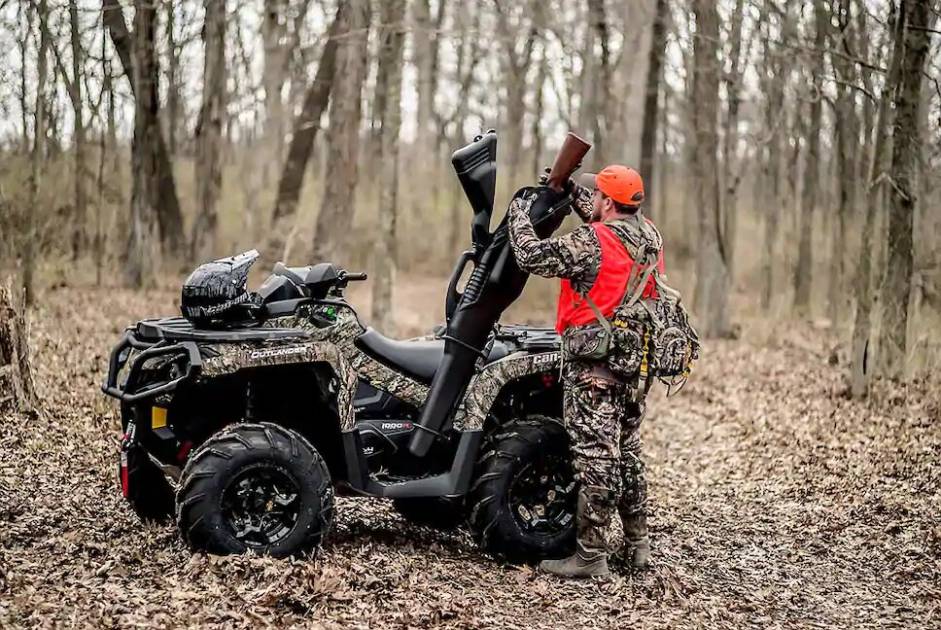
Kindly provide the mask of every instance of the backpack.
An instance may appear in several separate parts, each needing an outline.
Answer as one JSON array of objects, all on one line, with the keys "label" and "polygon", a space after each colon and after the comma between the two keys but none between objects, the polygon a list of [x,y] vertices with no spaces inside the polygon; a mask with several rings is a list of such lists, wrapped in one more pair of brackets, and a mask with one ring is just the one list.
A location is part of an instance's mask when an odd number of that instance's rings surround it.
[{"label": "backpack", "polygon": [[[667,284],[665,276],[658,271],[656,267],[663,244],[659,230],[638,213],[630,218],[608,224],[627,248],[635,263],[635,271],[628,280],[623,301],[615,310],[610,322],[605,319],[587,295],[584,296],[598,319],[595,336],[608,338],[601,345],[607,350],[602,358],[596,350],[594,359],[606,359],[609,369],[626,378],[639,377],[645,390],[649,378],[654,377],[665,383],[670,389],[682,387],[690,372],[693,361],[699,358],[700,346],[698,334],[690,322],[679,291]],[[657,291],[657,298],[643,297],[644,289],[652,275]]]}]

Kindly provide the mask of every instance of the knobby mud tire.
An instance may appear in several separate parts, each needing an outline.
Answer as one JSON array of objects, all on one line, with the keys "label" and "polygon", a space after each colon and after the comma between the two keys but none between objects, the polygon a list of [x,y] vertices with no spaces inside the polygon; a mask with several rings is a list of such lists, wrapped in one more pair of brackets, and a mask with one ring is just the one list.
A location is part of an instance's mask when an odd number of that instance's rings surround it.
[{"label": "knobby mud tire", "polygon": [[[315,448],[299,434],[278,425],[269,423],[243,423],[227,427],[205,442],[192,456],[184,469],[176,500],[177,524],[185,540],[192,548],[222,555],[243,553],[249,549],[261,554],[281,558],[305,553],[317,548],[331,527],[334,508],[334,491],[327,466]],[[244,470],[259,465],[273,466],[290,477],[299,489],[300,507],[294,526],[284,538],[266,546],[250,546],[238,539],[223,512],[222,499],[228,485]]]},{"label": "knobby mud tire", "polygon": [[462,497],[422,497],[414,498],[394,499],[393,504],[396,511],[410,523],[427,526],[444,531],[453,530],[463,523],[466,515],[464,502]]},{"label": "knobby mud tire", "polygon": [[525,419],[511,422],[497,430],[485,442],[476,466],[474,481],[468,495],[469,515],[468,520],[476,540],[483,549],[498,557],[514,563],[534,563],[547,558],[559,558],[570,554],[574,548],[576,531],[574,513],[564,530],[554,535],[540,535],[522,530],[513,513],[509,500],[510,490],[516,477],[527,465],[551,454],[558,454],[569,460],[568,438],[560,421],[545,416],[530,416]]}]

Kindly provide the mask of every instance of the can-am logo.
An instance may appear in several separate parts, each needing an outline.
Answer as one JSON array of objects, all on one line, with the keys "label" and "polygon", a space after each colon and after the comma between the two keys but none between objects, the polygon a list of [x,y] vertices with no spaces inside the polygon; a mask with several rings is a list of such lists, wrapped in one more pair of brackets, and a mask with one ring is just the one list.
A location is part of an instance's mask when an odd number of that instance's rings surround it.
[{"label": "can-am logo", "polygon": [[556,362],[558,361],[560,356],[558,352],[549,353],[538,355],[533,356],[533,361],[534,365],[540,365],[540,364]]},{"label": "can-am logo", "polygon": [[250,358],[254,360],[288,356],[302,354],[308,349],[303,346],[297,346],[295,347],[277,348],[253,351],[250,355]]}]

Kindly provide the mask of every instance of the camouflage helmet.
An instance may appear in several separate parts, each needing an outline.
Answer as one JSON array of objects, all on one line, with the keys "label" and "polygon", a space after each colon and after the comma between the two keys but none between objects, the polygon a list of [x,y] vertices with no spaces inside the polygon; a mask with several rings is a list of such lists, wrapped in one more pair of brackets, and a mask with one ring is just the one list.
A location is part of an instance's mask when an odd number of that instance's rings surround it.
[{"label": "camouflage helmet", "polygon": [[257,250],[250,250],[239,255],[223,258],[201,265],[191,273],[182,287],[181,308],[182,315],[195,324],[203,325],[228,319],[238,306],[251,301],[251,295],[245,290],[249,269],[259,256]]}]

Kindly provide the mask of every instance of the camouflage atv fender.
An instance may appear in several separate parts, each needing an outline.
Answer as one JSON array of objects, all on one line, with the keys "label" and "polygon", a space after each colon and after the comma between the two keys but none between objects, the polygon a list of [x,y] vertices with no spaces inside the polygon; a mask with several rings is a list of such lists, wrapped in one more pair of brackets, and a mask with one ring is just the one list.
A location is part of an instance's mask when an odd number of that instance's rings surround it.
[{"label": "camouflage atv fender", "polygon": [[309,341],[287,345],[255,344],[228,344],[213,346],[219,355],[204,359],[201,378],[210,378],[247,369],[262,367],[295,364],[312,364],[323,363],[329,365],[337,379],[337,410],[342,430],[346,431],[353,427],[354,419],[352,399],[357,386],[358,375],[348,361],[333,343],[320,341]]},{"label": "camouflage atv fender", "polygon": [[480,429],[503,388],[512,381],[528,375],[560,370],[561,356],[559,350],[536,354],[521,352],[516,352],[486,366],[471,380],[464,398],[455,414],[454,428],[461,431]]},{"label": "camouflage atv fender", "polygon": [[241,370],[276,365],[324,363],[330,367],[337,378],[336,404],[342,431],[352,430],[355,420],[352,402],[360,377],[374,386],[418,407],[424,402],[428,392],[427,386],[393,370],[370,357],[355,346],[354,339],[364,331],[353,310],[344,306],[336,307],[333,325],[322,327],[314,326],[311,318],[321,314],[326,307],[317,304],[309,309],[300,309],[297,315],[269,320],[264,326],[303,329],[310,339],[289,344],[281,343],[249,343],[212,345],[216,355],[203,360],[202,378],[209,378]]}]

